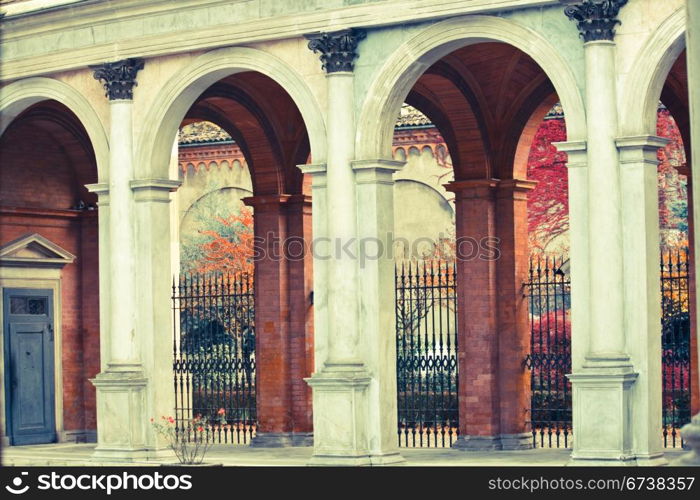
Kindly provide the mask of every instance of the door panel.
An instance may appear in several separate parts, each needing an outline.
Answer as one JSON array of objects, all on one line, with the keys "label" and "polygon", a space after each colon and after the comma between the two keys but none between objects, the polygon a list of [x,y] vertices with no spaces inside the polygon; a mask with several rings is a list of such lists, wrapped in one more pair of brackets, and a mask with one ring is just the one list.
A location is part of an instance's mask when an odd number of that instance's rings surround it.
[{"label": "door panel", "polygon": [[12,445],[47,443],[55,441],[54,360],[53,318],[51,308],[52,290],[41,290],[11,289],[5,291],[4,303],[5,307],[5,364],[7,401],[6,410],[10,441]]}]

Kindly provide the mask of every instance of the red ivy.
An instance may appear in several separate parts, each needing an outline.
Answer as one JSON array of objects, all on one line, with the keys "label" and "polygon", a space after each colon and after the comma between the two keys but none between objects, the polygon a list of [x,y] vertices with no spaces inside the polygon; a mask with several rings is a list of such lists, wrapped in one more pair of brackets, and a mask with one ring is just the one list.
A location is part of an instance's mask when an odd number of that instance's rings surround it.
[{"label": "red ivy", "polygon": [[559,152],[552,143],[566,140],[566,127],[564,119],[551,119],[543,121],[536,134],[531,147],[528,160],[528,179],[538,181],[537,186],[531,191],[528,197],[528,227],[531,249],[535,251],[542,251],[553,239],[567,231],[569,226],[568,213],[568,179],[566,167],[567,157],[566,153]]}]

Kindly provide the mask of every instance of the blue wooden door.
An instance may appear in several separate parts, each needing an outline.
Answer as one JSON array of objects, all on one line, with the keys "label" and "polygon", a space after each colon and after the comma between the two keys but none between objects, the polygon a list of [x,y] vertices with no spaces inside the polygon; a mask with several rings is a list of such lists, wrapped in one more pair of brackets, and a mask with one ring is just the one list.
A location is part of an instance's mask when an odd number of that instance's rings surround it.
[{"label": "blue wooden door", "polygon": [[25,289],[5,289],[3,296],[4,347],[6,410],[7,433],[12,445],[48,443],[56,441],[54,387],[54,371],[53,290]]}]

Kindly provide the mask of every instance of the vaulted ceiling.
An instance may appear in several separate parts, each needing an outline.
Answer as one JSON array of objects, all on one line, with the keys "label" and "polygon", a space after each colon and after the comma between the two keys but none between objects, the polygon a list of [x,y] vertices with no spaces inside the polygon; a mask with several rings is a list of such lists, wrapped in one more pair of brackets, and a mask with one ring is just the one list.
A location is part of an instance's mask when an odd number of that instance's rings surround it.
[{"label": "vaulted ceiling", "polygon": [[[0,175],[2,195],[2,203],[20,206],[38,206],[65,209],[75,204],[79,199],[91,203],[95,201],[94,196],[86,191],[84,185],[97,182],[97,172],[94,152],[87,133],[75,115],[65,106],[55,101],[42,101],[28,108],[13,121],[0,139]],[[25,184],[36,186],[32,196],[26,196],[27,191],[22,191]]]},{"label": "vaulted ceiling", "polygon": [[683,140],[687,158],[690,158],[690,127],[689,104],[688,79],[686,56],[685,49],[679,56],[673,65],[666,80],[661,96],[661,101],[667,108],[675,120],[681,134]]},{"label": "vaulted ceiling", "polygon": [[556,100],[555,91],[550,81],[534,60],[513,46],[501,43],[482,43],[465,47],[450,54],[431,66],[419,79],[405,100],[426,114],[440,130],[447,143],[455,168],[456,177],[464,179],[491,177],[509,178],[513,176],[513,164],[521,133],[534,114],[545,114],[540,109],[546,100],[550,107]]},{"label": "vaulted ceiling", "polygon": [[273,80],[257,72],[243,72],[224,78],[207,89],[198,99],[186,115],[183,125],[202,120],[213,122],[228,132],[241,148],[251,172],[255,194],[297,194],[302,192],[302,175],[296,165],[306,163],[309,155],[309,140],[301,114],[289,95]]}]

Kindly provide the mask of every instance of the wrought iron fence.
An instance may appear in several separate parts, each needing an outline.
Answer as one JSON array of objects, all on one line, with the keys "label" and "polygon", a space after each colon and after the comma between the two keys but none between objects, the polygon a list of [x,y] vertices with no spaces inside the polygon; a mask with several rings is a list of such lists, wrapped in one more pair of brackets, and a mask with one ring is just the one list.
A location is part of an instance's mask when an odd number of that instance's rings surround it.
[{"label": "wrought iron fence", "polygon": [[677,249],[662,252],[660,265],[661,273],[662,315],[662,345],[663,367],[662,371],[663,389],[663,438],[665,447],[677,447],[683,445],[679,429],[691,420],[691,356],[689,301],[689,262],[688,249]]},{"label": "wrought iron fence", "polygon": [[198,415],[205,423],[204,437],[208,442],[242,444],[250,442],[256,431],[255,339],[253,278],[245,275],[199,274],[184,274],[173,281],[172,294],[173,323],[175,327],[173,345],[176,431],[180,439],[192,439],[191,422]]},{"label": "wrought iron fence", "polygon": [[531,398],[530,419],[534,447],[568,447],[571,443],[572,434],[571,385],[565,375],[571,371],[570,284],[570,280],[565,264],[566,258],[531,258],[528,280],[524,288],[529,301],[531,351],[526,358],[526,363],[531,373]]},{"label": "wrought iron fence", "polygon": [[396,310],[397,379],[398,391],[398,438],[400,447],[449,447],[457,439],[459,423],[458,396],[456,271],[454,262],[433,261],[397,263],[395,272]]},{"label": "wrought iron fence", "polygon": [[[536,258],[531,260],[528,280],[523,287],[529,299],[531,350],[525,361],[531,372],[531,401],[530,418],[533,436],[533,444],[537,447],[571,447],[572,431],[571,408],[571,386],[565,375],[571,371],[570,282],[566,257],[556,258]],[[662,252],[660,265],[662,305],[662,336],[663,438],[665,447],[678,447],[682,444],[679,429],[691,420],[691,356],[689,301],[689,262],[687,248]]]}]

